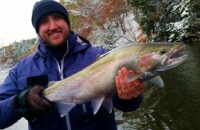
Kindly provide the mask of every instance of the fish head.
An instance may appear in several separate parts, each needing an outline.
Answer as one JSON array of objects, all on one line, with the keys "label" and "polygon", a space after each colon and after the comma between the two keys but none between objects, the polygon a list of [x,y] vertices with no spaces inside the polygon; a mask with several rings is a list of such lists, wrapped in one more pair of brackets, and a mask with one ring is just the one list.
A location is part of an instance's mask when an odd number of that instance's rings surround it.
[{"label": "fish head", "polygon": [[167,70],[175,67],[181,64],[187,59],[188,59],[188,55],[185,51],[186,46],[182,43],[159,43],[157,44],[150,44],[145,47],[143,47],[142,52],[142,53],[138,55],[138,61],[139,65],[142,69],[142,70],[147,72],[154,71],[159,72]]}]

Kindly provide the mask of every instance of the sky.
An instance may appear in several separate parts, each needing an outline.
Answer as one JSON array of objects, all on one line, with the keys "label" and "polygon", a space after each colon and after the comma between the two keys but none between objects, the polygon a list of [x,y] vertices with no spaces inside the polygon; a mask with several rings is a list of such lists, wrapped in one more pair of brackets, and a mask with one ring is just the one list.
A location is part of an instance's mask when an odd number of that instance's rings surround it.
[{"label": "sky", "polygon": [[[35,38],[37,37],[36,33],[31,23],[31,20],[32,8],[35,3],[36,2],[40,0],[0,0],[0,47],[3,46],[7,45],[15,41],[20,41],[24,39],[28,39]],[[59,0],[55,0],[57,1]]]}]

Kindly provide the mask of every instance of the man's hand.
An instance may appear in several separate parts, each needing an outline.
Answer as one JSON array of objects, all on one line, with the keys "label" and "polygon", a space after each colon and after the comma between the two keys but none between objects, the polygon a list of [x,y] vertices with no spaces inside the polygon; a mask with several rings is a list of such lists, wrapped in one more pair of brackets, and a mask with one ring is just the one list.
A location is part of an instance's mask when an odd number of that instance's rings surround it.
[{"label": "man's hand", "polygon": [[29,120],[31,120],[37,118],[41,116],[45,113],[52,107],[52,103],[45,98],[41,95],[42,90],[44,90],[44,88],[40,86],[35,86],[27,90],[25,90],[21,92],[15,97],[14,104],[14,108],[24,117]]},{"label": "man's hand", "polygon": [[40,109],[44,110],[49,108],[53,105],[50,103],[51,102],[41,96],[40,94],[43,89],[44,91],[44,88],[39,86],[36,86],[34,87],[28,91],[28,92],[26,96],[26,103],[30,108],[34,109],[38,110],[36,109]]},{"label": "man's hand", "polygon": [[115,82],[117,91],[119,98],[127,100],[138,97],[140,95],[143,93],[143,83],[138,79],[137,79],[134,81],[128,83],[126,80],[130,73],[134,74],[135,72],[131,70],[128,70],[128,69],[124,67],[118,71],[118,75],[116,76],[115,77]]}]

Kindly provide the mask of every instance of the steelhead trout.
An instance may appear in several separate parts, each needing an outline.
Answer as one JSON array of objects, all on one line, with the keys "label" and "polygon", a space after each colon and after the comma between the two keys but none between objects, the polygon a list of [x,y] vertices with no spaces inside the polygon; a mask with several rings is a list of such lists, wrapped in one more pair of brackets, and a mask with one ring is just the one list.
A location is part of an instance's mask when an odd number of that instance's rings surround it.
[{"label": "steelhead trout", "polygon": [[144,82],[151,82],[156,84],[159,86],[164,86],[162,79],[159,75],[160,73],[175,67],[183,63],[187,59],[188,55],[183,53],[179,53],[184,49],[185,45],[181,43],[149,43],[147,44],[132,44],[119,47],[104,54],[98,57],[95,62],[87,67],[81,71],[75,74],[60,81],[58,81],[51,85],[43,91],[43,95],[48,99],[53,102],[57,102],[60,115],[61,117],[65,116],[76,104],[81,104],[86,102],[91,101],[92,106],[94,114],[96,114],[101,106],[102,106],[110,112],[112,112],[112,96],[116,93],[115,86],[115,77],[119,69],[123,67],[136,71],[136,74],[129,76],[125,81],[130,82],[138,78],[139,78]]}]

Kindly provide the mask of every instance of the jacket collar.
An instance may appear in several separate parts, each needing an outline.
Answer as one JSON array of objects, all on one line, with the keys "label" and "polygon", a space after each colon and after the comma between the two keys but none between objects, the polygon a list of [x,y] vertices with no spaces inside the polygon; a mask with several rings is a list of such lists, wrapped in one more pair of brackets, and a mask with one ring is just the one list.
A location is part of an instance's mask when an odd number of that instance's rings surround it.
[{"label": "jacket collar", "polygon": [[[74,54],[84,50],[91,46],[91,45],[89,42],[85,42],[88,40],[81,38],[83,37],[79,38],[81,37],[73,32],[71,32],[69,37],[67,41],[66,40],[66,45],[67,43],[69,48],[68,50],[68,54]],[[48,50],[47,45],[47,44],[40,39],[39,41],[38,50],[39,55],[45,58],[49,57],[51,56]]]}]

